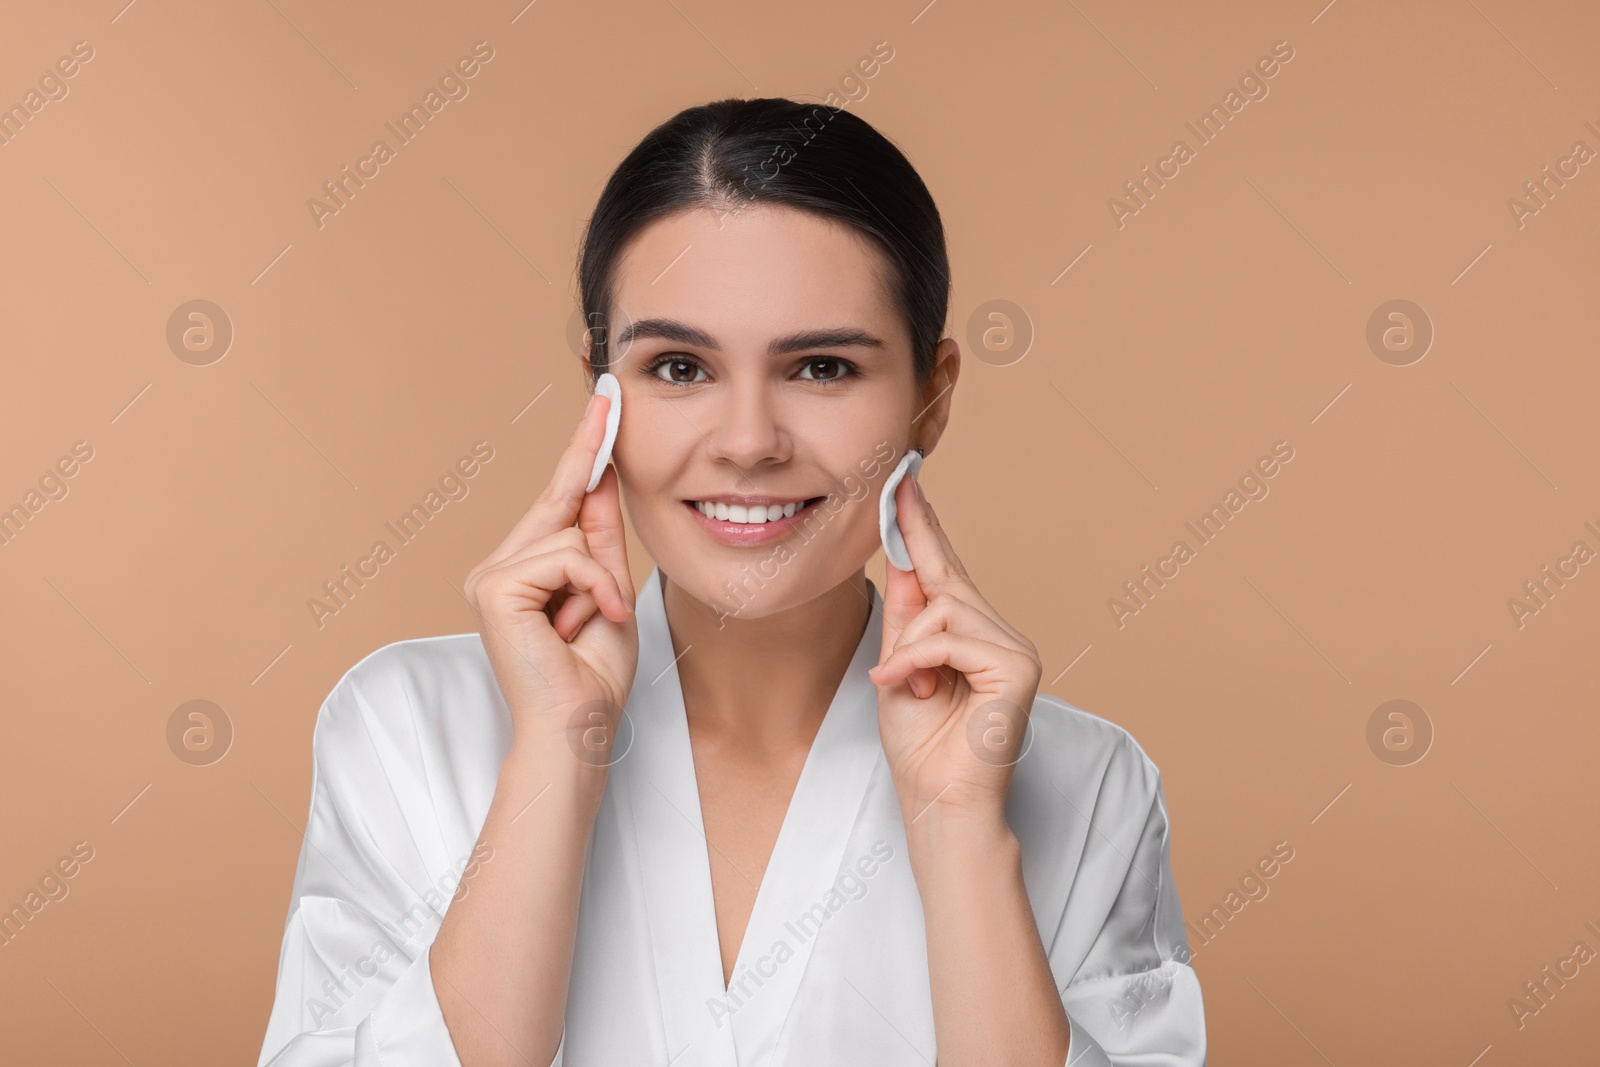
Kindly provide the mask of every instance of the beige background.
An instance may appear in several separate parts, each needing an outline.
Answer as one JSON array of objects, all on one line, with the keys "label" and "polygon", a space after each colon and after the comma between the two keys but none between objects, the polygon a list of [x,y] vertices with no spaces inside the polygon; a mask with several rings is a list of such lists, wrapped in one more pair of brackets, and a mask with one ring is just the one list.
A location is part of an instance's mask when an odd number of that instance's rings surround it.
[{"label": "beige background", "polygon": [[[0,552],[4,741],[0,745],[0,906],[19,902],[78,840],[95,854],[0,956],[0,1059],[73,1064],[254,1063],[264,1029],[309,789],[310,734],[319,703],[346,668],[385,642],[472,628],[458,583],[532,501],[581,409],[584,386],[568,351],[576,239],[609,170],[648,129],[681,107],[725,96],[856,94],[851,107],[897,141],[924,175],[945,216],[955,277],[950,331],[961,339],[987,300],[1014,302],[1035,334],[1029,351],[969,352],[950,430],[924,482],[986,595],[1043,650],[1047,691],[1129,727],[1164,772],[1177,880],[1190,921],[1224,902],[1251,865],[1286,840],[1295,857],[1196,954],[1216,1064],[1550,1064],[1594,1055],[1600,963],[1586,965],[1520,1028],[1507,1003],[1600,926],[1595,773],[1600,564],[1589,563],[1519,628],[1506,602],[1581,540],[1600,552],[1595,294],[1600,163],[1588,163],[1519,228],[1506,202],[1581,141],[1600,151],[1599,17],[1583,2],[1273,3],[733,3],[702,0],[376,5],[97,2],[7,5],[0,34],[0,105],[18,101],[80,39],[94,55],[1,151],[0,507],[18,503],[81,440],[94,455]],[[319,230],[305,204],[480,39],[495,50],[469,87]],[[319,630],[305,605],[480,439],[495,456],[427,528]],[[1106,605],[1279,440],[1295,458],[1121,629]],[[1281,39],[1295,57],[1121,229],[1106,203],[1171,145]],[[1367,319],[1394,298],[1416,302],[1436,333],[1422,360],[1396,367],[1368,348]],[[167,319],[190,299],[215,301],[235,330],[224,358],[196,367],[168,348]],[[220,706],[236,734],[220,762],[186,765],[166,740],[173,710],[197,698]],[[1412,700],[1433,728],[1432,747],[1381,759],[1366,730],[1377,707]],[[845,80],[879,40],[895,52],[870,80]]]}]

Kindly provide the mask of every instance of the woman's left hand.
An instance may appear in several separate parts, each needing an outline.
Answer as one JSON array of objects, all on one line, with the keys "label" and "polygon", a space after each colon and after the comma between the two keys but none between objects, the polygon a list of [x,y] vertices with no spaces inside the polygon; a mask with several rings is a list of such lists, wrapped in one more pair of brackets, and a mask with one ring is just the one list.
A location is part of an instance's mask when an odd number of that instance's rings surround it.
[{"label": "woman's left hand", "polygon": [[907,823],[932,813],[934,803],[942,815],[1001,817],[1014,764],[1022,755],[1027,721],[1043,670],[1034,644],[1003,620],[972,583],[914,477],[906,477],[895,490],[900,525],[914,569],[903,572],[887,561],[880,663],[869,672],[878,690],[880,735]]}]

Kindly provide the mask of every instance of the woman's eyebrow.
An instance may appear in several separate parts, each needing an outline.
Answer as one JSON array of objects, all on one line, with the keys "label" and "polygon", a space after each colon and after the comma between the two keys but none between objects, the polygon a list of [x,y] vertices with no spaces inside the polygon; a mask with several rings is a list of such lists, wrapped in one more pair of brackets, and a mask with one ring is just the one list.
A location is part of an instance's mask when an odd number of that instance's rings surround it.
[{"label": "woman's eyebrow", "polygon": [[[774,356],[810,349],[853,347],[884,348],[886,342],[867,331],[854,327],[834,327],[800,331],[776,338],[769,343],[768,354]],[[620,348],[642,338],[654,338],[719,351],[721,346],[712,336],[699,329],[671,319],[651,318],[635,321],[620,331],[616,343]]]},{"label": "woman's eyebrow", "polygon": [[769,343],[768,354],[775,356],[797,351],[845,347],[858,347],[885,348],[885,341],[864,330],[854,327],[835,327],[796,332],[776,339]]}]

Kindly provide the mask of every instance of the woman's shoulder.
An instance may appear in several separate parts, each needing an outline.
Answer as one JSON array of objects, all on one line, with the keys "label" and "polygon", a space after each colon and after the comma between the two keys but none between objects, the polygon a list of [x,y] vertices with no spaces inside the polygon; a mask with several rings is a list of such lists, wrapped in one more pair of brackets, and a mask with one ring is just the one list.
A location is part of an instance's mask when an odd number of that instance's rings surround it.
[{"label": "woman's shoulder", "polygon": [[1042,861],[1052,855],[1072,866],[1095,839],[1115,845],[1104,858],[1112,862],[1130,857],[1138,840],[1154,830],[1164,834],[1165,813],[1160,770],[1128,728],[1048,694],[1040,694],[1033,705],[1023,754],[1016,762],[1008,795],[1007,814],[1026,846],[1036,851]]},{"label": "woman's shoulder", "polygon": [[1153,794],[1160,783],[1160,769],[1129,729],[1109,719],[1077,707],[1054,695],[1042,693],[1036,695],[1029,721],[1030,738],[1016,769],[1019,775],[1027,768],[1047,776],[1064,791],[1070,783],[1081,791],[1092,785],[1103,787],[1106,776],[1113,776],[1130,786]]},{"label": "woman's shoulder", "polygon": [[1128,728],[1046,693],[1036,698],[1029,721],[1030,740],[1015,768],[1007,803],[1007,816],[1023,848],[1025,875],[1040,916],[1066,915],[1068,899],[1074,901],[1071,946],[1062,950],[1075,962],[1065,973],[1073,974],[1094,936],[1131,883],[1134,896],[1148,887],[1159,887],[1169,831],[1159,769]]},{"label": "woman's shoulder", "polygon": [[450,758],[488,758],[509,739],[510,717],[477,632],[403,639],[379,647],[356,662],[336,682],[319,710],[312,743],[320,763],[345,758],[354,748],[388,762],[399,760],[434,763],[440,755]]},{"label": "woman's shoulder", "polygon": [[490,669],[478,632],[463,632],[397,640],[381,646],[368,653],[348,668],[335,685],[336,690],[341,686],[426,688],[440,681],[454,682]]}]

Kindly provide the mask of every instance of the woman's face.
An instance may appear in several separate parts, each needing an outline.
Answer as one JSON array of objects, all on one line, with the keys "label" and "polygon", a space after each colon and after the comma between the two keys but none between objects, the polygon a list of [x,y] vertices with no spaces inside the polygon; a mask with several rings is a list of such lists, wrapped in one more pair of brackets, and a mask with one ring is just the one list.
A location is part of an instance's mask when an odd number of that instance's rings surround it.
[{"label": "woman's face", "polygon": [[[751,204],[731,213],[694,207],[657,221],[630,242],[618,263],[609,335],[611,367],[621,385],[623,414],[613,452],[629,514],[642,544],[664,573],[693,597],[735,619],[756,618],[784,611],[835,587],[859,569],[879,546],[878,491],[903,453],[919,444],[931,452],[949,402],[915,381],[908,328],[885,294],[886,261],[876,247],[847,227],[791,208]],[[937,398],[937,417],[919,416]],[[751,523],[759,507],[768,521]]]}]

